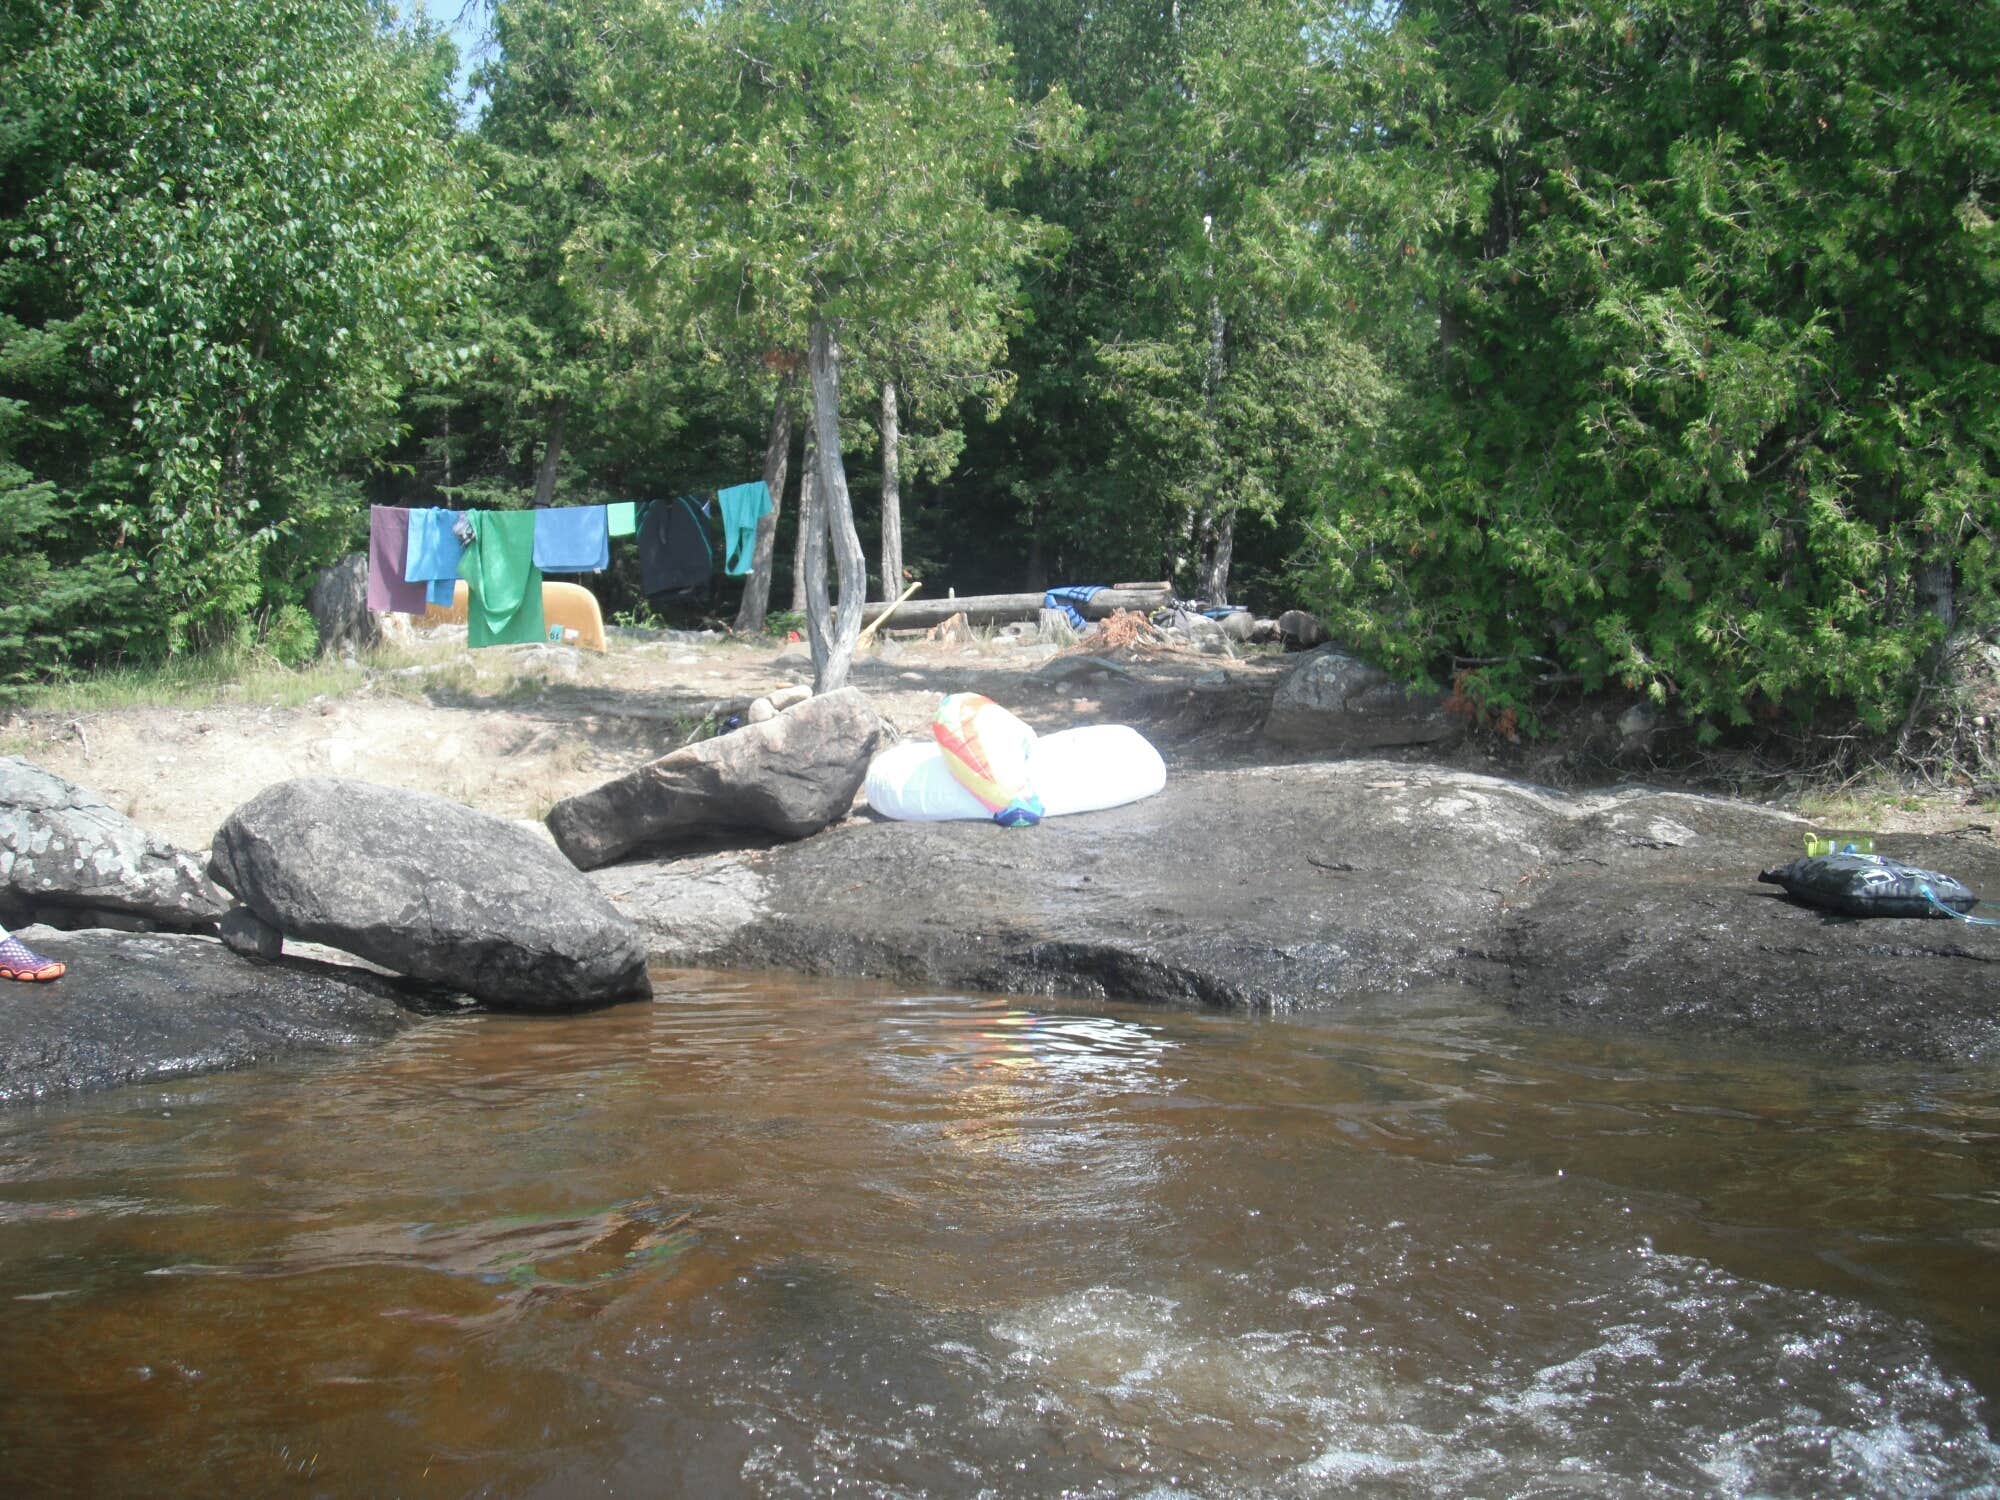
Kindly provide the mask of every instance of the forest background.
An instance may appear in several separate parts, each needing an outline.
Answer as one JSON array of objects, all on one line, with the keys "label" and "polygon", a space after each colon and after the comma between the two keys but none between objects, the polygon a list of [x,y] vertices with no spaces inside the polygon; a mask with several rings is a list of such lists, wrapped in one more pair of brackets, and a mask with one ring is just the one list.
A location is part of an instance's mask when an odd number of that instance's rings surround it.
[{"label": "forest background", "polygon": [[1189,597],[1315,606],[1337,636],[1401,674],[1447,680],[1489,722],[1527,723],[1551,689],[1644,694],[1703,733],[1887,731],[1936,701],[1948,644],[2000,626],[2000,13],[1989,6],[1831,0],[1375,0],[1102,0],[469,0],[470,98],[449,37],[374,0],[20,0],[0,13],[0,696],[99,664],[256,643],[289,660],[316,646],[301,600],[313,571],[363,542],[369,503],[506,507],[668,497],[767,475],[782,499],[734,623],[761,630],[772,591],[810,613],[818,656],[850,649],[863,597],[893,597],[905,576],[968,593],[1167,576]]}]

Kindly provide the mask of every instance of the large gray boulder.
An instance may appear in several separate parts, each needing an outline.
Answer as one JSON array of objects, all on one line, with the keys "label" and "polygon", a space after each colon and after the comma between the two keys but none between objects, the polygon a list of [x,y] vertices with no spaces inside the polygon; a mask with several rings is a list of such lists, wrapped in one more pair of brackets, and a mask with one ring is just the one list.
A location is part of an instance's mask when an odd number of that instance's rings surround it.
[{"label": "large gray boulder", "polygon": [[107,925],[143,930],[212,931],[229,903],[204,875],[198,858],[145,831],[90,792],[24,759],[0,756],[0,925],[19,926],[36,920],[64,927]]},{"label": "large gray boulder", "polygon": [[211,939],[189,936],[139,935],[101,930],[67,933],[32,927],[21,935],[38,951],[68,964],[68,974],[51,984],[0,984],[0,1104],[17,1104],[67,1094],[264,1064],[286,1056],[352,1049],[390,1039],[423,1019],[423,1011],[397,998],[390,982],[364,971],[296,961],[274,966],[240,958]]},{"label": "large gray boulder", "polygon": [[651,994],[642,936],[559,853],[535,835],[503,820],[432,795],[318,776],[276,784],[231,814],[216,836],[209,873],[265,923],[287,937],[324,943],[409,975],[450,985],[496,1008],[542,1011],[573,1010]]},{"label": "large gray boulder", "polygon": [[1279,682],[1264,729],[1265,737],[1287,748],[1344,753],[1449,740],[1463,731],[1463,723],[1446,712],[1436,692],[1410,692],[1390,679],[1385,672],[1327,645],[1299,656]]},{"label": "large gray boulder", "polygon": [[597,869],[641,848],[656,851],[752,833],[799,840],[824,828],[849,810],[872,758],[891,733],[860,692],[850,688],[810,698],[773,718],[671,753],[598,788],[557,803],[546,822],[562,851],[581,869]]}]

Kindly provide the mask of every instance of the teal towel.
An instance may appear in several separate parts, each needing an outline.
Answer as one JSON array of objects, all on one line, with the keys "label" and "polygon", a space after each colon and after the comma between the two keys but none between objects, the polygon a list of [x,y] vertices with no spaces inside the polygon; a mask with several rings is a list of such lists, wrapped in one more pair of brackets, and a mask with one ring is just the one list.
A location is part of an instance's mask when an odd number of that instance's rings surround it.
[{"label": "teal towel", "polygon": [[772,510],[771,495],[766,481],[758,480],[718,491],[726,544],[725,573],[734,576],[744,576],[752,571],[757,526],[760,518]]}]

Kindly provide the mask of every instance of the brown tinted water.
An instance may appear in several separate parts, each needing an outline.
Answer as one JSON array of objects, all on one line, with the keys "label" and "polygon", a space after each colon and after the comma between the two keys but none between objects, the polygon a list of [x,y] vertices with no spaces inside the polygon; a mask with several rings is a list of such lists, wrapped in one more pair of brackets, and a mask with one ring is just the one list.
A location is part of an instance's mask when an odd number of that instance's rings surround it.
[{"label": "brown tinted water", "polygon": [[339,1062],[203,1079],[0,1116],[0,1476],[6,1494],[599,1495],[1232,1495],[1907,1494],[2000,1492],[1990,1404],[2000,1357],[1990,1321],[2000,1266],[2000,1073],[1832,1070],[1527,1031],[1446,996],[1314,1024],[669,974],[658,1002],[570,1020],[459,1019]]}]

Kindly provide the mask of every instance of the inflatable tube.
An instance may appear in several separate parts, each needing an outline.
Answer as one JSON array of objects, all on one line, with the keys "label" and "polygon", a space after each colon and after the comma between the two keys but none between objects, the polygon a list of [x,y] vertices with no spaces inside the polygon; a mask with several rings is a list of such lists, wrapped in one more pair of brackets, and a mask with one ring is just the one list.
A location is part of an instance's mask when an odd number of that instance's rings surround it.
[{"label": "inflatable tube", "polygon": [[[1030,753],[1034,781],[1041,794],[1045,816],[1063,816],[1106,809],[1154,795],[1165,786],[1166,770],[1158,751],[1129,725],[1084,726],[1037,738]],[[906,821],[989,820],[992,814],[952,774],[942,749],[934,743],[911,739],[882,752],[871,762],[864,785],[869,807],[889,818]]]},{"label": "inflatable tube", "polygon": [[1166,768],[1160,754],[1142,735],[1127,725],[1095,725],[1070,729],[1038,738],[1031,754],[1032,773],[1047,816],[1061,816],[1107,809],[1155,795],[1166,786]]},{"label": "inflatable tube", "polygon": [[1037,736],[1031,727],[991,699],[976,693],[954,693],[944,698],[933,719],[932,732],[952,773],[1002,826],[1029,826],[1041,820],[1044,811],[1034,785],[1028,758]]},{"label": "inflatable tube", "polygon": [[951,774],[942,749],[933,741],[911,739],[901,742],[878,754],[870,764],[863,784],[869,807],[887,817],[902,821],[991,820],[991,812]]}]

